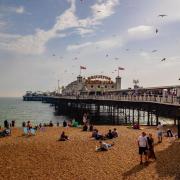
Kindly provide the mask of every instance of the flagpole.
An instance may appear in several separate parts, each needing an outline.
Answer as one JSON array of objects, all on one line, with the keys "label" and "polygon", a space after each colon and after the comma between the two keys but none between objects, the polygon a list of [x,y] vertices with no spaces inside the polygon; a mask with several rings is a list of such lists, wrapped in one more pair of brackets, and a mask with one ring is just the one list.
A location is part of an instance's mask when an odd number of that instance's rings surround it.
[{"label": "flagpole", "polygon": [[81,75],[81,66],[80,68],[80,77]]}]

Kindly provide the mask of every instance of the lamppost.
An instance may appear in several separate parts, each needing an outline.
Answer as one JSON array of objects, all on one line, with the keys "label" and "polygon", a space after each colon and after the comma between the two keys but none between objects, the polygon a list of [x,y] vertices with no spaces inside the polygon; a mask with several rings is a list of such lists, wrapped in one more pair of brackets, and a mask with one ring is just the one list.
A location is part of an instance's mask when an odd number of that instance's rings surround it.
[{"label": "lamppost", "polygon": [[58,88],[57,91],[59,95],[60,93],[60,88],[59,84],[60,80],[58,80]]}]

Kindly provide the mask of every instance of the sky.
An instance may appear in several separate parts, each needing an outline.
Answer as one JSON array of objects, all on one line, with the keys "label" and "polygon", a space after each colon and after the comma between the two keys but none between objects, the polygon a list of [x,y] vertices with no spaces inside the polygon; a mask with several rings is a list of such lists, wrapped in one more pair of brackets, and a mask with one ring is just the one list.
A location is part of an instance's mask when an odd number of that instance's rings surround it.
[{"label": "sky", "polygon": [[[79,74],[79,70],[80,66],[84,66],[88,69],[82,71],[82,75],[86,77],[99,74],[110,76],[114,80],[117,75],[118,66],[126,69],[120,72],[122,79],[122,88],[133,87],[133,79],[138,79],[140,86],[147,87],[173,85],[180,84],[180,18],[180,0],[37,0],[0,0],[0,96],[5,97],[14,97],[21,96],[27,91],[54,91],[57,87],[59,79],[60,86],[65,86],[76,79]],[[168,15],[161,18],[160,14]],[[160,61],[165,58],[165,61]]]}]

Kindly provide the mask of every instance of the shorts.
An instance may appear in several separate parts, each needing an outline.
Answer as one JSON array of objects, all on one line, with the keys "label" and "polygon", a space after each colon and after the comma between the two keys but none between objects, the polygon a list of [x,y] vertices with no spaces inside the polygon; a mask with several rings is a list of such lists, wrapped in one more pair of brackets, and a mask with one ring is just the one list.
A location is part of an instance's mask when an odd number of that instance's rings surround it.
[{"label": "shorts", "polygon": [[142,155],[142,154],[146,155],[147,153],[147,147],[139,147],[139,154]]},{"label": "shorts", "polygon": [[158,137],[162,137],[162,132],[159,132],[157,133]]}]

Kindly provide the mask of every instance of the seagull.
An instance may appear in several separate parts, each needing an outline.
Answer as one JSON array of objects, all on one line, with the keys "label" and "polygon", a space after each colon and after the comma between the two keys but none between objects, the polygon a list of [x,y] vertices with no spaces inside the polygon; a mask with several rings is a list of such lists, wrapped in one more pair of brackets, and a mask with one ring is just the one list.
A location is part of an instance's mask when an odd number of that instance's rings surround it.
[{"label": "seagull", "polygon": [[79,58],[75,57],[74,60],[77,60]]},{"label": "seagull", "polygon": [[156,29],[156,35],[158,33],[158,29]]},{"label": "seagull", "polygon": [[106,57],[109,57],[108,53],[107,55],[106,53]]},{"label": "seagull", "polygon": [[55,54],[51,55],[54,56],[55,56]]},{"label": "seagull", "polygon": [[99,10],[96,12],[100,13],[102,11]]},{"label": "seagull", "polygon": [[117,57],[113,59],[117,60],[120,58]]},{"label": "seagull", "polygon": [[165,14],[161,14],[157,16],[164,18],[163,17],[168,16]]},{"label": "seagull", "polygon": [[157,50],[153,50],[152,53],[157,52]]},{"label": "seagull", "polygon": [[160,61],[165,61],[167,59],[165,58],[164,58]]},{"label": "seagull", "polygon": [[126,51],[129,51],[129,49],[126,49]]}]

